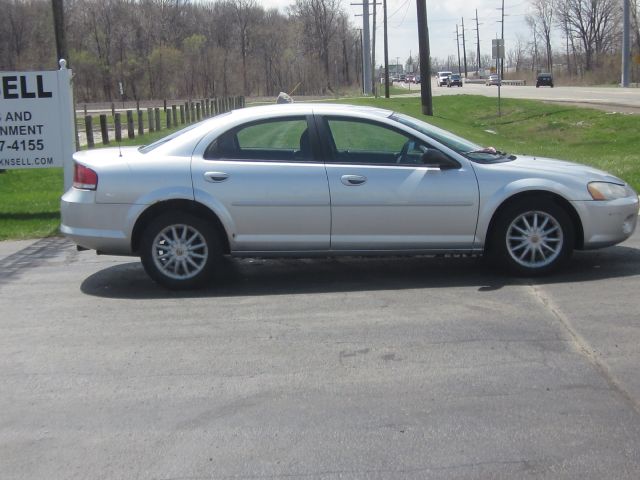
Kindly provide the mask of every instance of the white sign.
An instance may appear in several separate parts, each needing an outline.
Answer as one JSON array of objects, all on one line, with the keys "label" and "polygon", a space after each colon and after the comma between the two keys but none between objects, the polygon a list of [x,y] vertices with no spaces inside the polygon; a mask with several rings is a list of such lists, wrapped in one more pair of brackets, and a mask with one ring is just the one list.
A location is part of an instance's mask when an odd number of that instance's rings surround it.
[{"label": "white sign", "polygon": [[[71,156],[75,150],[75,139],[74,116],[71,88],[71,71],[65,68],[66,62],[61,60],[61,70],[55,71],[27,72],[0,72],[0,169],[20,169],[62,167],[71,161]],[[65,168],[65,186],[68,186],[68,173]]]},{"label": "white sign", "polygon": [[503,39],[493,39],[492,42],[492,59],[503,59],[504,57],[504,43]]}]

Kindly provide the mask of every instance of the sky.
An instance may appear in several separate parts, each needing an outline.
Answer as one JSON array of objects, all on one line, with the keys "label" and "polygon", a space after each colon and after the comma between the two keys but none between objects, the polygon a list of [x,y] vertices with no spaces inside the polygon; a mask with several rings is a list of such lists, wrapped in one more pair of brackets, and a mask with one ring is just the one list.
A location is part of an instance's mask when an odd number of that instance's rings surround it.
[{"label": "sky", "polygon": [[[476,34],[475,15],[478,10],[481,55],[491,55],[491,40],[500,35],[501,0],[426,0],[431,57],[445,60],[450,55],[454,55],[457,61],[456,24],[462,36],[462,21],[464,17],[466,51],[468,59],[476,57]],[[394,64],[398,56],[400,64],[404,64],[411,53],[416,58],[418,50],[416,0],[387,0],[389,40],[389,63]],[[527,41],[531,35],[525,21],[525,16],[529,11],[529,0],[505,0],[505,52],[514,47],[518,34]],[[378,0],[376,43],[376,65],[383,64],[382,0]],[[351,20],[355,28],[362,28],[362,17],[354,16],[362,11],[362,6],[351,6],[350,3],[362,3],[362,0],[341,0],[344,10],[352,15]],[[292,0],[261,0],[260,2],[265,8],[278,7],[283,13]],[[462,37],[460,37],[460,55],[463,56]]]}]

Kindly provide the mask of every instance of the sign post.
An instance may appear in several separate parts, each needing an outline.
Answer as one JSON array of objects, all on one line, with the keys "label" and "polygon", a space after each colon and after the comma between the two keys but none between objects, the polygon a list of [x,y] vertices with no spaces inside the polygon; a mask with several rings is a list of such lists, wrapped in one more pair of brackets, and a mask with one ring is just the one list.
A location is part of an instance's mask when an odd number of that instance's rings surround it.
[{"label": "sign post", "polygon": [[0,72],[0,169],[26,169],[64,167],[64,191],[71,187],[73,176],[73,165],[72,156],[75,151],[75,118],[72,95],[72,71],[66,68],[66,60],[60,60],[60,69],[56,71],[24,72]]},{"label": "sign post", "polygon": [[[492,39],[492,59],[496,59],[496,64],[499,58],[501,68],[502,66],[504,59],[504,39]],[[498,116],[501,116],[501,84],[503,80],[499,75],[498,88]],[[499,71],[503,71],[502,67]]]}]

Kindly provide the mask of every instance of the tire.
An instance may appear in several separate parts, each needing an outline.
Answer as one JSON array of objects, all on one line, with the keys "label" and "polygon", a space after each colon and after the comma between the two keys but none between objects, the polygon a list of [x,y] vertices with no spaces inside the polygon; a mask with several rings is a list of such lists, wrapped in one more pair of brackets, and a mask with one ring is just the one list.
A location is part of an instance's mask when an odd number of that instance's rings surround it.
[{"label": "tire", "polygon": [[206,285],[212,278],[216,264],[220,264],[222,257],[222,251],[216,230],[213,226],[203,219],[192,214],[180,211],[170,211],[160,215],[150,222],[141,237],[140,250],[141,261],[146,272],[154,281],[166,288],[174,290],[184,290],[200,288]]},{"label": "tire", "polygon": [[567,212],[560,206],[548,199],[531,199],[515,203],[500,213],[495,222],[493,229],[490,233],[489,258],[513,273],[524,276],[536,276],[548,274],[555,270],[571,256],[574,244],[574,228]]}]

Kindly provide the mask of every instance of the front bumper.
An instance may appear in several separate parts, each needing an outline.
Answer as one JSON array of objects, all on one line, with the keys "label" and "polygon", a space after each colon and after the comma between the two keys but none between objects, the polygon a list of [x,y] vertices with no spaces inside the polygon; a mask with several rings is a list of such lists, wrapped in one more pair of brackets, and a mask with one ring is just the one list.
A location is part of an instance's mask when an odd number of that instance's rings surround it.
[{"label": "front bumper", "polygon": [[584,249],[591,249],[600,248],[617,244],[629,238],[635,230],[638,220],[639,201],[637,196],[608,201],[576,201],[572,202],[581,217],[584,233]]}]

